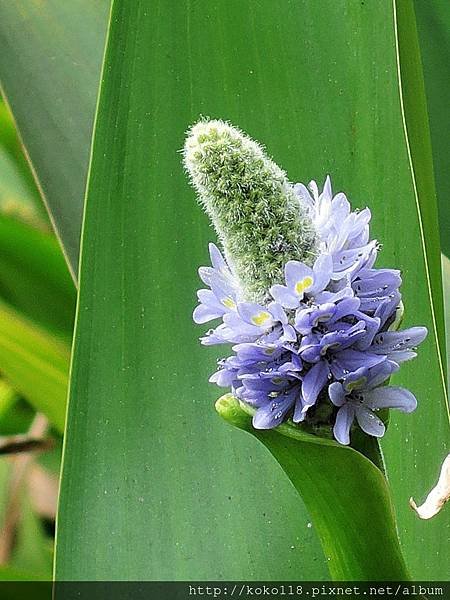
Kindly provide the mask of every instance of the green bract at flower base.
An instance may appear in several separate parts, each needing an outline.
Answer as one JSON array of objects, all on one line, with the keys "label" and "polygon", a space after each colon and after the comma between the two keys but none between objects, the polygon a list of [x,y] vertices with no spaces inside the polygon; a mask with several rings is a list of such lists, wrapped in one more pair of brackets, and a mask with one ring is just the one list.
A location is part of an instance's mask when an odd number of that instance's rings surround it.
[{"label": "green bract at flower base", "polygon": [[[216,409],[220,416],[230,424],[243,430],[259,440],[275,458],[303,500],[319,535],[326,557],[331,576],[334,580],[353,581],[409,581],[410,577],[401,552],[396,531],[394,510],[386,478],[370,460],[352,448],[341,445],[334,441],[309,434],[289,423],[284,423],[274,430],[256,430],[252,425],[251,410],[231,394],[225,394],[216,403]],[[375,438],[370,438],[377,447]]]},{"label": "green bract at flower base", "polygon": [[290,260],[296,259],[311,264],[317,255],[313,224],[289,183],[283,170],[266,156],[261,146],[236,128],[220,120],[198,122],[189,131],[184,150],[184,163],[200,199],[214,226],[225,251],[228,263],[239,280],[244,299],[262,302],[266,300],[268,291],[273,284],[282,283],[284,279],[284,265]]}]

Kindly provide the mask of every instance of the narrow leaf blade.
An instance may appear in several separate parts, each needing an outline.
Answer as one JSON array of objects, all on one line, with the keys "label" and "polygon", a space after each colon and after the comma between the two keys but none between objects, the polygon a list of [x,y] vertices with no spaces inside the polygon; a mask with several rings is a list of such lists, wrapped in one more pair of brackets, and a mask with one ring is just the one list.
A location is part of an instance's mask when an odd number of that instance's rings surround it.
[{"label": "narrow leaf blade", "polygon": [[0,78],[3,91],[11,108],[43,195],[47,204],[73,273],[77,271],[80,232],[84,192],[92,127],[109,6],[109,0],[60,2],[53,0],[44,3],[22,0],[12,3],[7,0],[0,0]]},{"label": "narrow leaf blade", "polygon": [[45,414],[53,425],[60,431],[64,430],[69,360],[69,350],[66,345],[25,319],[1,301],[0,306],[0,361],[2,373],[16,391],[21,394],[34,406],[36,410]]}]

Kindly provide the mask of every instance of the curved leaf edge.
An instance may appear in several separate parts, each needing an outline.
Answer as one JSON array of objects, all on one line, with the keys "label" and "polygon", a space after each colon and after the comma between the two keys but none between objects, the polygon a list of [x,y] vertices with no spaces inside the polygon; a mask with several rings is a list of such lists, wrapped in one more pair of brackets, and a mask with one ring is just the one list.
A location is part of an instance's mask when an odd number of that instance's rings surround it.
[{"label": "curved leaf edge", "polygon": [[274,430],[255,430],[251,423],[251,408],[244,405],[231,394],[225,394],[216,403],[216,410],[223,419],[257,438],[275,458],[305,503],[319,535],[328,563],[331,576],[334,580],[411,580],[401,550],[396,525],[394,508],[386,476],[370,459],[354,448],[342,445],[330,439],[321,438],[306,432],[288,423],[283,423]]}]

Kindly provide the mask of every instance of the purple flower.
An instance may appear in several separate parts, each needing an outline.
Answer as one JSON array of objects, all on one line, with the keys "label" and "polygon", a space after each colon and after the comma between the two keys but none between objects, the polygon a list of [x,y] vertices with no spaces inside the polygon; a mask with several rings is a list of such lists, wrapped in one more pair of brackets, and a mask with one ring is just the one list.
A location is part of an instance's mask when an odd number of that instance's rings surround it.
[{"label": "purple flower", "polygon": [[237,391],[238,397],[257,409],[253,418],[253,426],[258,429],[269,429],[275,427],[281,423],[290,411],[301,412],[303,408],[303,402],[299,372],[303,368],[300,360],[294,358],[292,362],[283,362],[278,369],[267,366],[266,370],[258,373],[241,376],[242,386]]},{"label": "purple flower", "polygon": [[[212,266],[199,268],[200,276],[207,288],[198,291],[199,304],[193,313],[197,324],[219,319],[219,324],[201,339],[203,345],[232,344],[233,355],[219,361],[219,369],[209,379],[221,387],[229,387],[239,399],[254,408],[253,426],[260,429],[273,428],[289,418],[295,423],[308,422],[311,414],[328,414],[328,423],[339,443],[350,444],[350,429],[355,419],[365,433],[380,437],[386,428],[375,412],[383,408],[397,408],[405,412],[413,411],[417,402],[411,393],[399,387],[382,385],[402,362],[416,357],[415,348],[427,337],[426,327],[414,327],[401,331],[389,331],[401,303],[401,276],[398,270],[373,268],[379,245],[369,239],[370,210],[353,212],[344,194],[332,194],[331,183],[328,177],[321,194],[313,181],[310,185],[311,193],[300,183],[294,189],[310,211],[319,239],[320,253],[312,267],[294,259],[285,264],[285,282],[273,285],[268,291],[275,300],[264,304],[247,301],[224,257],[213,243],[209,247]],[[322,412],[312,409],[328,404],[328,409]]]},{"label": "purple flower", "polygon": [[371,268],[376,260],[378,247],[378,243],[374,240],[361,247],[343,249],[332,253],[333,267],[332,280],[339,280],[348,277],[352,277],[363,268]]},{"label": "purple flower", "polygon": [[329,327],[345,317],[352,315],[359,309],[360,302],[358,298],[352,297],[347,297],[336,303],[330,302],[314,305],[308,308],[300,309],[296,311],[294,325],[296,330],[301,334],[305,335],[320,327]]},{"label": "purple flower", "polygon": [[359,212],[351,212],[350,203],[342,192],[333,197],[330,177],[327,177],[321,194],[315,181],[310,182],[310,191],[302,184],[295,184],[294,190],[308,209],[320,239],[322,252],[331,255],[333,260],[333,268],[332,279],[337,281],[345,277],[352,276],[362,267],[371,268],[375,260],[378,246],[376,241],[369,242],[369,222],[371,218],[371,211],[367,208]]},{"label": "purple flower", "polygon": [[371,353],[359,351],[351,347],[364,335],[364,325],[360,322],[355,325],[330,332],[321,337],[315,334],[304,337],[301,343],[299,354],[303,361],[313,365],[303,378],[303,395],[305,402],[304,413],[309,408],[314,405],[320,393],[330,379],[344,380],[352,373],[363,368],[369,368],[384,361],[385,357]]},{"label": "purple flower", "polygon": [[193,318],[196,323],[201,324],[219,318],[228,313],[236,311],[237,305],[238,288],[233,276],[219,250],[214,244],[210,243],[209,249],[212,267],[200,267],[199,274],[203,282],[211,288],[209,289],[202,289],[197,292],[198,299],[200,303],[194,311]]},{"label": "purple flower", "polygon": [[256,412],[253,418],[253,426],[257,429],[270,429],[277,426],[285,419],[287,415],[296,405],[301,400],[300,389],[298,385],[287,386],[283,389],[276,392],[272,398],[270,398],[270,393],[266,396],[268,399]]},{"label": "purple flower", "polygon": [[271,287],[270,292],[274,299],[283,307],[291,309],[297,308],[303,299],[317,295],[324,290],[330,281],[333,269],[333,262],[331,256],[327,255],[320,255],[315,262],[312,268],[299,261],[288,261],[285,267],[285,277],[286,285],[275,285]]},{"label": "purple flower", "polygon": [[378,302],[383,299],[389,297],[393,292],[397,291],[402,282],[399,270],[385,269],[375,269],[363,269],[358,272],[352,283],[352,287],[355,293],[361,300],[361,306],[363,310],[375,310]]},{"label": "purple flower", "polygon": [[393,386],[380,386],[391,374],[393,370],[386,362],[376,367],[364,372],[359,371],[348,376],[344,382],[334,382],[328,387],[329,396],[334,405],[339,408],[333,430],[334,436],[341,444],[348,445],[350,441],[350,429],[355,418],[363,431],[371,436],[382,437],[385,432],[385,425],[376,414],[379,409],[395,408],[403,412],[409,413],[416,409],[417,403],[416,399],[412,393],[404,388]]},{"label": "purple flower", "polygon": [[282,337],[283,340],[290,341],[294,341],[296,337],[294,329],[288,322],[287,316],[283,309],[276,303],[272,303],[265,307],[255,303],[247,302],[237,303],[235,310],[231,310],[223,315],[223,324],[213,330],[204,338],[202,338],[202,343],[206,345],[211,345],[210,337],[214,339],[213,343],[250,343],[255,341],[260,338],[275,337]]},{"label": "purple flower", "polygon": [[388,360],[399,365],[403,362],[414,358],[418,355],[414,350],[418,345],[424,341],[428,333],[426,327],[414,327],[401,331],[389,331],[378,333],[374,338],[373,343],[369,350],[375,354],[386,356]]},{"label": "purple flower", "polygon": [[231,356],[226,359],[219,361],[219,368],[216,372],[212,374],[209,380],[211,383],[215,383],[220,387],[231,387],[235,388],[241,386],[239,377],[252,371],[257,372],[258,368],[254,363],[250,361],[246,363],[235,356]]},{"label": "purple flower", "polygon": [[386,269],[362,269],[358,272],[351,285],[354,292],[360,299],[360,310],[365,313],[380,319],[380,327],[393,318],[401,300],[401,296],[398,289],[401,284],[401,279],[400,272],[396,270]]},{"label": "purple flower", "polygon": [[279,337],[277,340],[271,340],[270,338],[265,341],[260,341],[252,343],[243,343],[233,346],[233,349],[236,354],[236,358],[243,362],[250,362],[254,364],[265,362],[265,363],[277,360],[285,351]]}]

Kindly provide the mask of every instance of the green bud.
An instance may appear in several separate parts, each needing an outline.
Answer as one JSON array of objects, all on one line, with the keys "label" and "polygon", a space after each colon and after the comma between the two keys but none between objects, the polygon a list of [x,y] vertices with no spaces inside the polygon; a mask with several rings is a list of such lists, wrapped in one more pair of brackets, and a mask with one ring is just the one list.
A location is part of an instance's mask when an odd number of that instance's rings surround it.
[{"label": "green bud", "polygon": [[252,414],[245,410],[244,409],[244,405],[235,397],[232,394],[228,393],[219,398],[216,402],[215,405],[216,410],[222,418],[231,424],[239,428],[252,432],[252,427],[251,422]]},{"label": "green bud", "polygon": [[198,122],[188,133],[184,151],[184,163],[200,201],[213,224],[224,250],[227,261],[238,279],[245,299],[260,302],[267,302],[269,288],[276,283],[284,283],[284,264],[290,260],[299,260],[311,265],[317,255],[313,224],[288,181],[285,172],[266,156],[261,146],[236,128],[220,120]]}]

